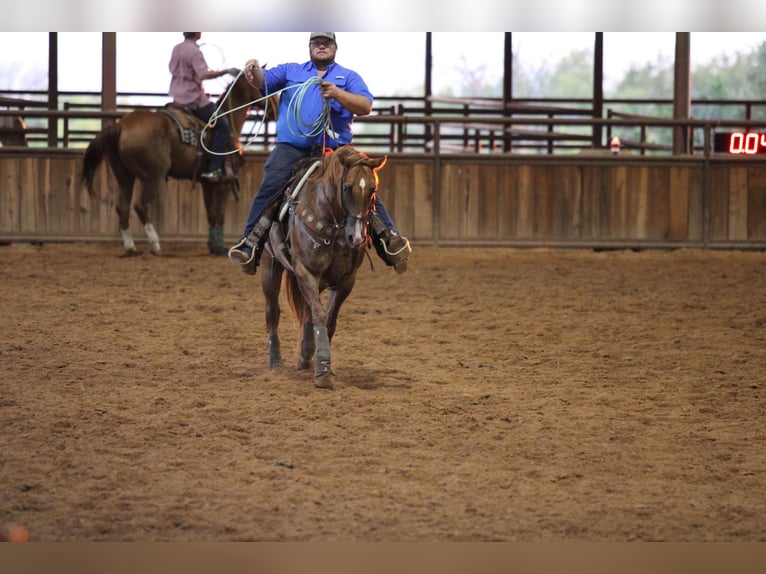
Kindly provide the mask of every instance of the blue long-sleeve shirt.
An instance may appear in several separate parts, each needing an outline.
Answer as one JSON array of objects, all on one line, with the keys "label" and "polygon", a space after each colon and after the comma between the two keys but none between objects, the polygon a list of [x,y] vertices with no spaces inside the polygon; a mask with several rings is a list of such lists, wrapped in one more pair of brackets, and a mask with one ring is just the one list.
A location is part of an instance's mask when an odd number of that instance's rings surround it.
[{"label": "blue long-sleeve shirt", "polygon": [[[285,63],[263,70],[267,95],[288,88],[280,93],[279,116],[277,122],[277,141],[301,148],[309,148],[315,145],[323,145],[331,148],[352,143],[352,123],[355,115],[334,99],[330,100],[330,124],[325,133],[313,128],[321,115],[325,103],[319,84],[311,85],[304,91],[297,89],[307,81],[317,77],[317,68],[311,61],[304,63]],[[333,62],[327,69],[322,80],[331,82],[349,93],[362,95],[372,102],[373,98],[365,82],[358,73]],[[302,100],[295,100],[302,91]],[[320,132],[309,136],[308,132]]]}]

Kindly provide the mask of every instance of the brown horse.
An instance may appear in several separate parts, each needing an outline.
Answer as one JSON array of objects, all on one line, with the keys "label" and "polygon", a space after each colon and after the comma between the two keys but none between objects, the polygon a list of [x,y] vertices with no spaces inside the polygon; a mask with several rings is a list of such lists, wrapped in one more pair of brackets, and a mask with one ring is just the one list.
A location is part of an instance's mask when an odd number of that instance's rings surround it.
[{"label": "brown horse", "polygon": [[[354,287],[357,271],[363,260],[368,239],[368,225],[378,181],[377,172],[386,163],[387,157],[372,158],[349,146],[344,146],[312,164],[303,177],[297,177],[285,206],[286,217],[273,224],[262,258],[262,286],[266,301],[266,321],[269,333],[269,368],[275,369],[282,365],[278,328],[280,316],[279,298],[282,282],[291,310],[303,329],[298,369],[308,369],[315,354],[315,386],[322,388],[332,388],[331,343],[340,309]],[[329,289],[327,307],[323,304],[319,294]]]},{"label": "brown horse", "polygon": [[[94,176],[98,166],[106,158],[118,183],[120,196],[116,209],[126,255],[137,255],[129,224],[130,211],[135,181],[139,181],[141,186],[140,201],[136,203],[135,210],[145,230],[153,254],[160,255],[159,237],[150,216],[150,204],[167,189],[167,177],[197,181],[208,157],[202,150],[200,133],[210,136],[211,130],[203,128],[205,123],[188,112],[171,106],[159,110],[135,110],[122,117],[116,125],[105,128],[88,146],[83,157],[81,180],[92,197]],[[226,117],[231,128],[232,153],[238,152],[240,135],[250,104],[265,109],[268,119],[275,117],[278,100],[274,97],[264,99],[260,91],[249,83],[241,72],[221,97],[223,101],[217,115]],[[223,238],[224,211],[229,194],[237,188],[236,172],[241,160],[238,153],[230,165],[232,177],[220,182],[202,182],[204,201],[209,228],[208,247],[212,254],[221,255],[228,253]]]}]

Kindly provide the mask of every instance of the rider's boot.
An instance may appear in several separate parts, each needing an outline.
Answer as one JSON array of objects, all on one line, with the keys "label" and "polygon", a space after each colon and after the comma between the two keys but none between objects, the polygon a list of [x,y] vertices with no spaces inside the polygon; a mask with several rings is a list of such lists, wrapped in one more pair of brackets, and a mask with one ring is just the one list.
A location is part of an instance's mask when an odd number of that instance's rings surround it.
[{"label": "rider's boot", "polygon": [[241,267],[242,271],[249,275],[254,275],[260,262],[260,258],[272,221],[270,215],[263,215],[257,222],[252,231],[247,235],[242,238],[232,247],[228,250],[228,257],[233,265]]},{"label": "rider's boot", "polygon": [[397,273],[401,274],[405,272],[407,268],[407,263],[412,251],[409,240],[400,234],[396,229],[387,227],[382,218],[376,212],[372,212],[371,223],[373,238],[373,243],[378,254],[385,263],[389,266],[393,266]]}]

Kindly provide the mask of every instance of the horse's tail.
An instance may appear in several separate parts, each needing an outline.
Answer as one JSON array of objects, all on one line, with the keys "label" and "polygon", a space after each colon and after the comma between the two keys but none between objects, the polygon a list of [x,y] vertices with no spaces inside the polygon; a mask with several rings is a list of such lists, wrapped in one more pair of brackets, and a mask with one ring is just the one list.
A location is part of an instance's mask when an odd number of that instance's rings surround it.
[{"label": "horse's tail", "polygon": [[301,326],[305,325],[310,319],[310,311],[299,287],[297,279],[294,273],[286,271],[283,278],[283,282],[285,290],[285,295],[292,313],[296,320],[300,322]]},{"label": "horse's tail", "polygon": [[88,192],[91,196],[94,194],[93,183],[96,170],[103,160],[117,155],[120,132],[120,125],[118,124],[106,128],[99,133],[91,142],[86,149],[83,157],[82,164],[81,183],[84,184]]}]

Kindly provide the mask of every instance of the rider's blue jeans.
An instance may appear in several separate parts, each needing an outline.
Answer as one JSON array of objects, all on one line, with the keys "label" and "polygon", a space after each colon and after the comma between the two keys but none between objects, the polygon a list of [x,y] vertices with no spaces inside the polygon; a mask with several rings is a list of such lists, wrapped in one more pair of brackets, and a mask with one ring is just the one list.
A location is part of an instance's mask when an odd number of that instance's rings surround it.
[{"label": "rider's blue jeans", "polygon": [[[212,131],[212,137],[210,147],[211,151],[216,153],[210,154],[208,162],[208,171],[214,171],[218,169],[223,169],[225,156],[220,154],[230,150],[226,149],[230,139],[230,129],[228,121],[225,117],[218,117]],[[216,109],[216,104],[211,102],[204,106],[193,110],[194,114],[207,123]]]}]

